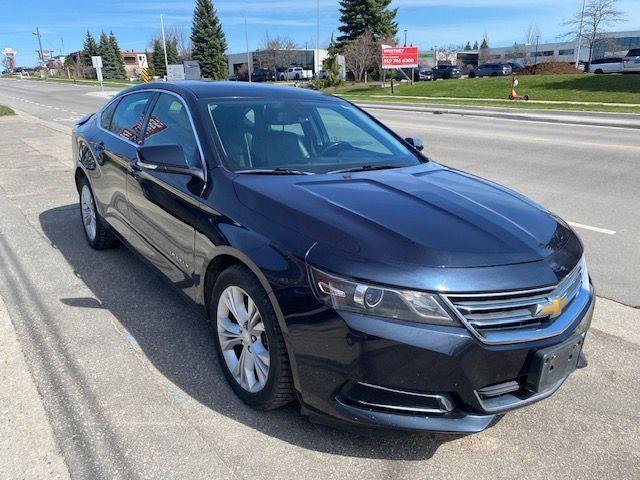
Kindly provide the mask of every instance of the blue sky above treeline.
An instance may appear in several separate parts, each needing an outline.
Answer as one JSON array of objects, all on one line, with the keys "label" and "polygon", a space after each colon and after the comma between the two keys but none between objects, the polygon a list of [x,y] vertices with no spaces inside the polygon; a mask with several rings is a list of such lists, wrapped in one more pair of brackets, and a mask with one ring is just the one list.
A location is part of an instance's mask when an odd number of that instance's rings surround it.
[{"label": "blue sky above treeline", "polygon": [[[87,29],[97,35],[102,30],[115,32],[122,49],[144,50],[160,27],[159,15],[164,12],[166,25],[189,32],[195,0],[169,1],[139,0],[132,1],[116,0],[0,0],[0,49],[10,47],[18,51],[17,65],[32,66],[36,61],[37,38],[31,34],[38,25],[43,36],[43,48],[58,53],[80,49]],[[399,38],[403,39],[403,30],[408,29],[408,42],[424,49],[447,45],[463,45],[468,41],[480,41],[486,32],[491,46],[508,46],[516,42],[522,42],[529,24],[536,23],[541,33],[541,41],[557,41],[566,29],[561,23],[581,8],[581,0],[393,0],[392,5],[398,8]],[[264,41],[266,34],[288,36],[304,47],[315,48],[317,0],[213,0],[226,34],[230,53],[245,51],[245,15],[247,19],[250,49],[258,48]],[[320,46],[326,45],[339,24],[338,0],[320,0]],[[615,26],[614,30],[640,30],[640,0],[620,0],[618,7],[627,13],[628,21]]]}]

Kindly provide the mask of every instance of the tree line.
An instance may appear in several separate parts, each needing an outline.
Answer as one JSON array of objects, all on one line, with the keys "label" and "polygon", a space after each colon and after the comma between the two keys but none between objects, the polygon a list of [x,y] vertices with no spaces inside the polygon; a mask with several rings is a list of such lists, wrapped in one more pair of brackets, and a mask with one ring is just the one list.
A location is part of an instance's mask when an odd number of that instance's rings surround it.
[{"label": "tree line", "polygon": [[[176,29],[170,29],[166,37],[166,57],[161,35],[156,35],[151,42],[151,52],[146,51],[151,75],[161,77],[166,75],[166,64],[174,64],[184,60],[192,59],[198,61],[203,77],[214,80],[226,79],[228,73],[226,52],[227,48],[226,38],[216,11],[211,0],[197,0],[194,9],[192,26],[188,44],[181,31]],[[104,79],[121,80],[126,79],[126,72],[124,66],[124,61],[115,35],[111,32],[107,35],[101,31],[97,42],[91,31],[87,31],[78,65],[84,74],[91,71],[92,64],[91,56],[102,56],[103,74]]]}]

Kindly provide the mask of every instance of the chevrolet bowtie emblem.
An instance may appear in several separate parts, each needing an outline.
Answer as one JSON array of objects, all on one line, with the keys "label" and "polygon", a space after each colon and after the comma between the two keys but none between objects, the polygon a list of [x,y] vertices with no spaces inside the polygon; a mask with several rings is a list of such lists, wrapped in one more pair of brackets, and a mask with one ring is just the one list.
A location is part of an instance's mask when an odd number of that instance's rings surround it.
[{"label": "chevrolet bowtie emblem", "polygon": [[552,319],[558,317],[562,312],[567,303],[566,295],[562,297],[558,297],[547,300],[547,303],[537,305],[535,315],[538,316],[547,316]]}]

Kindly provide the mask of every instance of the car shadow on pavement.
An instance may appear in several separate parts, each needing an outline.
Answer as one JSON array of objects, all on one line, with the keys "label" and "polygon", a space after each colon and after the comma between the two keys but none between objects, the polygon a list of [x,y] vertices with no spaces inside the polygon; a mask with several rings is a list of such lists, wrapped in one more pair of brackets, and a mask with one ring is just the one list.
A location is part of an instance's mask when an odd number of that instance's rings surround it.
[{"label": "car shadow on pavement", "polygon": [[[403,460],[422,460],[430,458],[442,444],[460,437],[449,435],[390,433],[358,434],[312,423],[301,414],[297,403],[269,412],[254,411],[239,400],[227,384],[217,361],[211,328],[202,315],[192,308],[144,262],[124,247],[103,251],[94,251],[87,245],[77,211],[72,205],[46,210],[39,217],[41,228],[54,247],[60,251],[75,273],[93,293],[96,297],[60,298],[61,303],[73,307],[95,309],[108,309],[135,340],[148,360],[163,375],[178,388],[209,409],[265,434],[306,449],[339,455],[369,458]],[[223,421],[212,415],[212,422]],[[214,423],[206,429],[216,429]]]}]

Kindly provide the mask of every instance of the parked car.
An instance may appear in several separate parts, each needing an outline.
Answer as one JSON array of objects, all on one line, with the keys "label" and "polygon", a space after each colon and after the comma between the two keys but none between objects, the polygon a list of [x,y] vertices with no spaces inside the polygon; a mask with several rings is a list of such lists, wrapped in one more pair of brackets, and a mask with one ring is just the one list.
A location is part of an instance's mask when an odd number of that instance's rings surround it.
[{"label": "parked car", "polygon": [[230,81],[240,81],[240,77],[236,74],[232,74],[230,75],[229,75],[227,80]]},{"label": "parked car", "polygon": [[609,58],[597,59],[590,62],[589,68],[589,72],[597,74],[610,73],[622,73],[624,70],[623,63],[623,59],[620,57],[611,57]]},{"label": "parked car", "polygon": [[315,78],[322,80],[327,79],[328,75],[328,72],[324,70],[320,70],[314,74]]},{"label": "parked car", "polygon": [[421,81],[429,81],[433,80],[433,73],[431,69],[425,68],[418,68],[417,72],[417,76],[416,80]]},{"label": "parked car", "polygon": [[[142,257],[211,321],[213,342],[223,374],[240,399],[261,411],[299,400],[305,415],[355,426],[463,433],[479,432],[493,424],[499,414],[550,397],[575,369],[586,365],[581,352],[596,302],[579,238],[565,221],[523,196],[479,177],[440,165],[422,154],[423,145],[417,138],[402,138],[368,113],[342,99],[308,90],[237,82],[186,82],[140,84],[119,92],[95,114],[82,119],[73,129],[72,144],[81,227],[90,246],[97,251],[123,243]],[[109,262],[111,257],[95,254],[96,265]]]},{"label": "parked car", "polygon": [[623,63],[624,73],[636,73],[640,72],[640,49],[632,49],[622,58]]},{"label": "parked car", "polygon": [[309,79],[313,78],[313,72],[310,70],[306,70],[302,67],[296,66],[294,67],[290,67],[285,71],[279,73],[279,80],[298,80]]},{"label": "parked car", "polygon": [[275,77],[273,71],[267,68],[256,68],[252,71],[251,78],[253,82],[259,82],[274,81]]},{"label": "parked car", "polygon": [[516,73],[516,71],[524,68],[524,65],[521,64],[517,62],[504,62],[507,64],[512,68],[512,73]]},{"label": "parked car", "polygon": [[459,66],[455,65],[438,65],[432,68],[432,76],[433,80],[442,79],[457,79],[461,78],[461,71]]},{"label": "parked car", "polygon": [[486,63],[480,65],[472,70],[469,74],[469,78],[481,77],[490,76],[502,76],[511,75],[513,72],[512,67],[507,63]]}]

